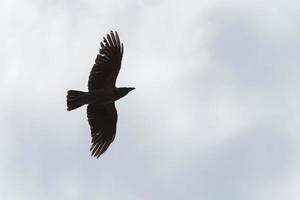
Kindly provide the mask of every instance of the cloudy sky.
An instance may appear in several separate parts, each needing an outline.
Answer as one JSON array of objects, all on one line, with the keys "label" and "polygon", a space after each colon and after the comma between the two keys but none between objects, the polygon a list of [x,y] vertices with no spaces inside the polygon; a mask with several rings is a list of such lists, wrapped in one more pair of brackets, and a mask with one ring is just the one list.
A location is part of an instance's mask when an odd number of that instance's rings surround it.
[{"label": "cloudy sky", "polygon": [[[7,1],[1,0],[0,5],[1,42],[0,101],[0,199],[17,200],[37,200],[94,199],[117,200],[121,199],[136,200],[170,199],[213,200],[298,200],[300,195],[300,134],[299,115],[300,55],[299,1],[255,0],[236,1],[232,0],[175,1],[167,0],[126,0],[122,1],[78,0],[13,0]],[[138,88],[116,104],[119,114],[117,137],[114,142],[103,156],[97,160],[89,156],[90,136],[85,107],[70,112],[66,111],[65,96],[68,89],[87,90],[87,79],[99,47],[100,39],[111,30],[117,30],[125,46],[122,68],[117,82],[117,86],[132,86]]]}]

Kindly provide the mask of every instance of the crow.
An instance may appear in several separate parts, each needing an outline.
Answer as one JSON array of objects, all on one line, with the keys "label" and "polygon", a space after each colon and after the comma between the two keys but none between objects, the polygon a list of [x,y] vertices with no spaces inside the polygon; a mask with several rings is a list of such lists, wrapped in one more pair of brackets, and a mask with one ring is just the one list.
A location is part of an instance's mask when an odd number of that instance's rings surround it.
[{"label": "crow", "polygon": [[88,83],[88,92],[69,90],[67,93],[67,110],[70,111],[87,104],[87,116],[90,127],[92,139],[92,144],[90,149],[91,155],[97,158],[106,151],[115,138],[116,133],[117,115],[117,111],[115,107],[115,102],[136,88],[130,87],[121,87],[117,88],[115,85],[120,68],[124,50],[123,43],[121,43],[117,32],[110,31],[110,33],[103,37],[103,42],[100,43],[101,47],[94,64],[90,72]]}]

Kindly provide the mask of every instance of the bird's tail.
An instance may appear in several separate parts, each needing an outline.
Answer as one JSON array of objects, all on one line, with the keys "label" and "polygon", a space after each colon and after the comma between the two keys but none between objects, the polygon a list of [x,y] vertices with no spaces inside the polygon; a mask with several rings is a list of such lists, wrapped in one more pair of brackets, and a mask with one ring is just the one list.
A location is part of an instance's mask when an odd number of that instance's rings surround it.
[{"label": "bird's tail", "polygon": [[82,106],[83,105],[87,103],[86,100],[86,95],[89,93],[80,91],[73,90],[69,90],[67,93],[67,110],[70,111]]}]

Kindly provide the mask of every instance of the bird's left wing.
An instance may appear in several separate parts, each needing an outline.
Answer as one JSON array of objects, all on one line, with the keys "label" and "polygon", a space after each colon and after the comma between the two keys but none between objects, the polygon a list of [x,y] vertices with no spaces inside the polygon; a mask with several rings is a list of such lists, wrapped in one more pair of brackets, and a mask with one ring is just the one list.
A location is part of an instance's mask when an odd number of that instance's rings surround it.
[{"label": "bird's left wing", "polygon": [[121,43],[117,32],[111,32],[105,37],[107,38],[103,37],[103,42],[101,42],[101,48],[99,53],[96,58],[95,63],[90,73],[88,84],[89,91],[91,91],[102,88],[111,87],[115,87],[115,83],[121,66],[121,62],[123,54],[123,44]]},{"label": "bird's left wing", "polygon": [[88,121],[90,126],[92,139],[92,145],[90,149],[91,153],[91,155],[96,157],[97,158],[106,151],[109,146],[113,141],[115,137],[116,131],[117,115],[117,111],[113,102],[112,104],[99,105],[89,104],[87,108],[87,113]]}]

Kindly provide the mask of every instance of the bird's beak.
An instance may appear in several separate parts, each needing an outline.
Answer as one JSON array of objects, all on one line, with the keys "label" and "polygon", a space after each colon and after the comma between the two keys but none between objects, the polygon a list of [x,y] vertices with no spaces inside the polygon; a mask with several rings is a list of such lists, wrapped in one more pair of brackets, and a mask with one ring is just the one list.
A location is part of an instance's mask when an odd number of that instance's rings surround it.
[{"label": "bird's beak", "polygon": [[133,88],[128,88],[130,92],[131,91],[135,89],[136,88],[131,87]]}]

